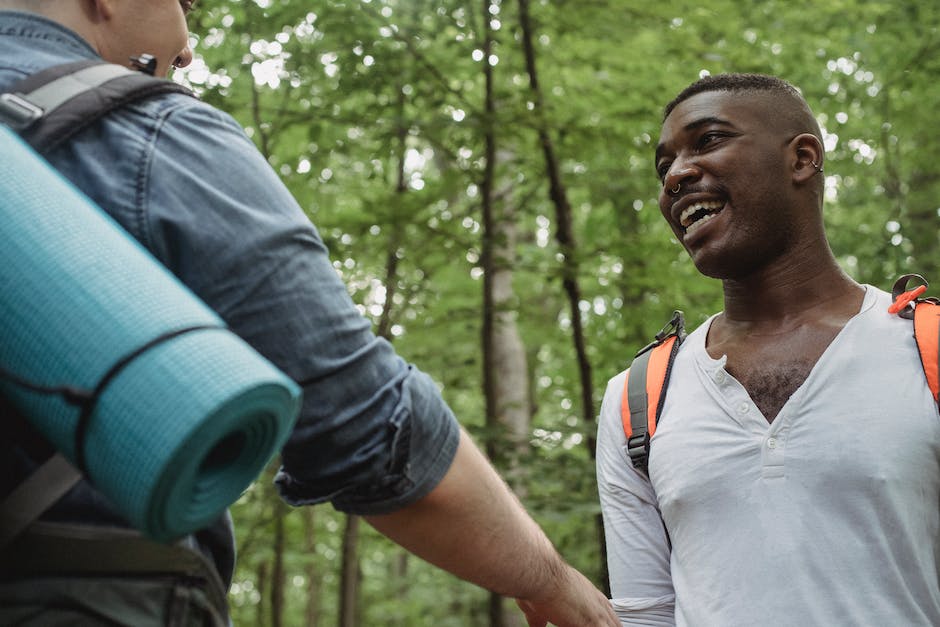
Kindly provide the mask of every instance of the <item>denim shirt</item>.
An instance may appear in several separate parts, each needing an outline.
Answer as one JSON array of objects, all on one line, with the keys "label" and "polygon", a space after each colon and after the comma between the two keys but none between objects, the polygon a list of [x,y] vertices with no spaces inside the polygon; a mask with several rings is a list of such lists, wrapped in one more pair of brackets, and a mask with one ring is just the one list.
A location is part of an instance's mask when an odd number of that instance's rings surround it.
[{"label": "denim shirt", "polygon": [[[328,252],[317,231],[240,126],[230,116],[191,97],[171,93],[122,108],[49,155],[49,162],[111,215],[226,321],[229,327],[301,385],[305,394],[300,418],[284,449],[276,483],[283,498],[294,506],[330,501],[337,509],[356,514],[386,514],[416,501],[434,488],[451,465],[458,442],[458,424],[432,379],[398,357],[389,343],[371,333],[371,323],[359,313],[329,260]],[[97,57],[96,52],[74,32],[39,16],[0,10],[0,92],[27,75],[57,64]],[[11,491],[48,450],[7,408],[0,420],[0,498]],[[93,489],[83,482],[50,511],[48,517],[111,524],[119,521]],[[232,548],[210,547],[217,561],[228,562]]]}]

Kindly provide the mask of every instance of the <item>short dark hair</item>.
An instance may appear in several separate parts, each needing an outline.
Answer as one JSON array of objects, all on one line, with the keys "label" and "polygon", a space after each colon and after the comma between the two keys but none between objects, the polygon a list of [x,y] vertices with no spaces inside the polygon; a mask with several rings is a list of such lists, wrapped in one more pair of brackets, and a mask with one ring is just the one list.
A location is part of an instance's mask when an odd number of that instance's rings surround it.
[{"label": "short dark hair", "polygon": [[694,82],[686,87],[671,101],[665,106],[663,116],[664,121],[679,104],[693,96],[705,92],[725,91],[723,92],[767,93],[780,95],[790,100],[803,114],[792,112],[798,117],[803,119],[803,124],[808,126],[807,130],[813,133],[822,140],[821,132],[810,107],[798,89],[790,83],[778,77],[769,75],[753,73],[724,73],[726,74],[708,75]]},{"label": "short dark hair", "polygon": [[670,102],[665,106],[663,120],[667,117],[678,104],[695,95],[704,92],[716,91],[739,92],[775,92],[788,95],[806,104],[800,92],[791,84],[784,80],[774,76],[751,73],[725,73],[727,74],[708,75],[691,84],[684,89]]}]

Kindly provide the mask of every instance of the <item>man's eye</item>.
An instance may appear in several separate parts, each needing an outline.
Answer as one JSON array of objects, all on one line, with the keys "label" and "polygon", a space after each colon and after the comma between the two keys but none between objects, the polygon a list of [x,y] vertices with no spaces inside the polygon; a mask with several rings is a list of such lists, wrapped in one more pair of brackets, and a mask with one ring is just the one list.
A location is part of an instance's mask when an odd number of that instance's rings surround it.
[{"label": "man's eye", "polygon": [[717,132],[707,132],[700,136],[697,143],[699,147],[704,147],[718,139],[722,138],[724,134]]},{"label": "man's eye", "polygon": [[667,163],[661,163],[657,168],[657,175],[661,183],[663,183],[666,175],[668,174],[669,168],[671,164]]}]

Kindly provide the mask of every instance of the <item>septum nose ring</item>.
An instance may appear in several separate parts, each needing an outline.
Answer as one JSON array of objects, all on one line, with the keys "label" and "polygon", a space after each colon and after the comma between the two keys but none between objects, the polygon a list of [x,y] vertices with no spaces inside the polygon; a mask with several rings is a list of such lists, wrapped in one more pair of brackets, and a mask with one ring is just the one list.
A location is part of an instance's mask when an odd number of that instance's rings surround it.
[{"label": "septum nose ring", "polygon": [[681,188],[681,183],[677,183],[675,187],[676,188],[671,189],[670,192],[672,195],[678,194]]}]

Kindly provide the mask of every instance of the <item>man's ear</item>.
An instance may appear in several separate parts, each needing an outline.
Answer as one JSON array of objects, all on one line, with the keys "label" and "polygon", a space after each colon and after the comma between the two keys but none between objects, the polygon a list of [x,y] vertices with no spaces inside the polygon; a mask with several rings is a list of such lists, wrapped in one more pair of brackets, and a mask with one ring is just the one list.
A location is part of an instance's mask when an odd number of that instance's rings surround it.
[{"label": "man's ear", "polygon": [[109,20],[113,17],[115,6],[115,0],[84,0],[85,10],[88,17],[95,23]]},{"label": "man's ear", "polygon": [[792,174],[794,182],[800,184],[806,183],[816,175],[822,173],[823,167],[824,150],[819,139],[811,133],[804,133],[795,137],[791,142],[790,146],[793,157],[793,169]]}]

